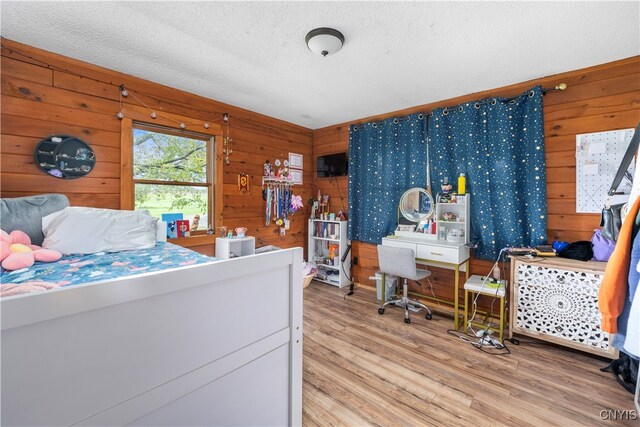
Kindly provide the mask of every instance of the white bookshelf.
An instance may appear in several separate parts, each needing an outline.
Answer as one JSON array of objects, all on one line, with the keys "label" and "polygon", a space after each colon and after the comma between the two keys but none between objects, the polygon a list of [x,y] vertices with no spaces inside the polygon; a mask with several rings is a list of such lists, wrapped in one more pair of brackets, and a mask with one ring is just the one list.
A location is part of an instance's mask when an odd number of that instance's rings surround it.
[{"label": "white bookshelf", "polygon": [[[347,221],[331,220],[310,219],[308,230],[308,254],[309,260],[315,262],[318,267],[318,276],[314,279],[341,288],[349,285],[350,281],[347,275],[350,271],[351,265],[351,257],[348,255],[342,264],[341,260],[345,253],[350,242],[347,238]],[[336,249],[333,260],[333,264],[329,264],[329,259],[330,246],[336,246]]]}]

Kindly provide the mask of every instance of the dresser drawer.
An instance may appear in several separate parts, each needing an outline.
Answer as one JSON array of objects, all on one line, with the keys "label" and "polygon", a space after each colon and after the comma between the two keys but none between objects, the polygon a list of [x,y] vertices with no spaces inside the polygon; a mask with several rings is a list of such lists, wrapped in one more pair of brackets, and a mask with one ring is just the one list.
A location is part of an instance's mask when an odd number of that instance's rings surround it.
[{"label": "dresser drawer", "polygon": [[436,246],[420,244],[417,247],[417,253],[416,257],[421,259],[425,259],[433,261],[437,261],[457,264],[460,263],[460,252],[459,248],[449,247]]},{"label": "dresser drawer", "polygon": [[389,239],[383,238],[382,240],[382,244],[386,246],[387,246],[412,249],[414,252],[415,255],[416,253],[416,243],[413,243],[404,241],[400,241],[393,239]]}]

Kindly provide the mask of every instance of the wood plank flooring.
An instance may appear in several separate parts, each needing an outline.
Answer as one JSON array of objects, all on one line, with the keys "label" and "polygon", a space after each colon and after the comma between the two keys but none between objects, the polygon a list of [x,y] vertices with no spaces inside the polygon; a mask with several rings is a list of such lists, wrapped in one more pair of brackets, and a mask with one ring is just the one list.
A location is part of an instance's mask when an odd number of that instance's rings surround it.
[{"label": "wood plank flooring", "polygon": [[[399,308],[388,308],[383,316],[378,315],[375,295],[370,289],[360,288],[351,296],[344,298],[345,292],[319,282],[313,282],[304,292],[304,327],[303,424],[307,426],[350,425],[409,425],[466,426],[639,425],[638,420],[604,421],[599,417],[602,410],[633,410],[632,395],[622,389],[610,374],[600,372],[599,368],[607,363],[604,359],[523,337],[519,346],[510,345],[512,354],[504,356],[488,355],[446,332],[452,326],[452,319],[435,314],[432,321],[425,320],[423,315],[413,315],[411,325],[403,322],[403,311]],[[430,304],[431,308],[437,310],[437,305]]]}]

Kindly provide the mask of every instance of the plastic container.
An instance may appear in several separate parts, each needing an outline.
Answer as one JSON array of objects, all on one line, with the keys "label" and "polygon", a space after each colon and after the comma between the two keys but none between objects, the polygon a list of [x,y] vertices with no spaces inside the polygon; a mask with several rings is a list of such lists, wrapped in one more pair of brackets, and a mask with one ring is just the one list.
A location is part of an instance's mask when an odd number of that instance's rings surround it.
[{"label": "plastic container", "polygon": [[457,194],[460,195],[465,195],[466,193],[466,178],[464,173],[461,173],[458,179],[458,190]]},{"label": "plastic container", "polygon": [[[395,295],[397,287],[398,280],[397,276],[389,275],[387,273],[385,280],[385,302],[389,300],[391,296]],[[377,299],[379,300],[381,299],[382,279],[382,274],[384,273],[378,271],[375,275],[377,294]]]}]

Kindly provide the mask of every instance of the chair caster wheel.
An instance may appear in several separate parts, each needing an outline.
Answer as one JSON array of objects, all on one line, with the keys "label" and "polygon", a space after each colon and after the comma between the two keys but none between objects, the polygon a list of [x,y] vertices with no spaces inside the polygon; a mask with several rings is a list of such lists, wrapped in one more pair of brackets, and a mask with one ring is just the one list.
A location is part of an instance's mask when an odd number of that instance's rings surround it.
[{"label": "chair caster wheel", "polygon": [[379,315],[383,315],[385,310],[384,308],[378,308],[378,313]]},{"label": "chair caster wheel", "polygon": [[509,338],[509,342],[510,342],[515,345],[519,345],[520,344],[519,340],[515,338],[511,338],[510,340]]},{"label": "chair caster wheel", "polygon": [[410,324],[411,322],[410,318],[405,318],[404,321],[405,323]]},{"label": "chair caster wheel", "polygon": [[431,313],[428,313],[425,315],[425,319],[430,320],[432,320],[432,315]]}]

